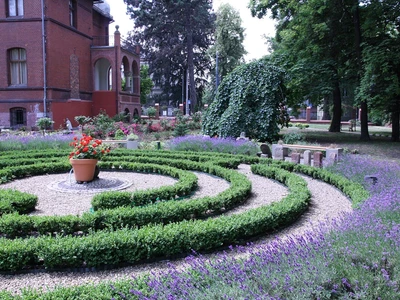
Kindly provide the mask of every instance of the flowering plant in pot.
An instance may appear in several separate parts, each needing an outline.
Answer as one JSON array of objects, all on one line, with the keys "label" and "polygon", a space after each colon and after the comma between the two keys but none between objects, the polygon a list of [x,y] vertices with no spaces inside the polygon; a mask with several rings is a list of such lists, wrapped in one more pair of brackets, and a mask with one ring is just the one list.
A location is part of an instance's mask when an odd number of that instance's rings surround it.
[{"label": "flowering plant in pot", "polygon": [[74,141],[69,144],[74,147],[73,151],[70,153],[69,158],[72,159],[94,159],[99,160],[105,155],[110,152],[110,147],[103,144],[101,140],[94,138],[83,133],[82,138],[78,139],[78,137],[74,137]]},{"label": "flowering plant in pot", "polygon": [[72,152],[70,152],[69,159],[74,171],[75,178],[78,183],[87,182],[91,181],[95,178],[97,174],[95,174],[97,161],[105,155],[110,152],[110,147],[103,144],[101,140],[92,138],[94,137],[83,134],[81,138],[75,137],[73,141],[69,144],[74,147]]}]

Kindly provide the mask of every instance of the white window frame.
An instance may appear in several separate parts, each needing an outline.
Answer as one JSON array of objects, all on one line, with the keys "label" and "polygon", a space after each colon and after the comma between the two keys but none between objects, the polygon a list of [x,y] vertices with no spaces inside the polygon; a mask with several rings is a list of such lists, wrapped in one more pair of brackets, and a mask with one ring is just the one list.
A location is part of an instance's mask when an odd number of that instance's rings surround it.
[{"label": "white window frame", "polygon": [[8,17],[12,17],[23,16],[24,14],[24,1],[22,0],[7,0],[8,6],[7,8],[8,12]]},{"label": "white window frame", "polygon": [[26,50],[23,48],[11,48],[13,49],[9,49],[9,73],[10,75],[9,79],[10,81],[10,85],[14,86],[27,85],[27,59]]}]

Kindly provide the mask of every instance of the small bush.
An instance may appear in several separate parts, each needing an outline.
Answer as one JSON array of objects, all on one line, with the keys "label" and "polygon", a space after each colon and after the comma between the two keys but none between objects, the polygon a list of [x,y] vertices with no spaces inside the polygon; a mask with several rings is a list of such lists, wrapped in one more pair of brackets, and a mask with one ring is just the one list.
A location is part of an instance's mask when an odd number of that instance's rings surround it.
[{"label": "small bush", "polygon": [[304,135],[300,133],[296,132],[288,132],[288,133],[284,135],[283,140],[285,144],[296,144],[303,141],[304,139]]},{"label": "small bush", "polygon": [[0,216],[4,214],[16,212],[23,214],[28,213],[34,210],[37,203],[37,196],[15,190],[6,189],[4,190],[0,190]]}]

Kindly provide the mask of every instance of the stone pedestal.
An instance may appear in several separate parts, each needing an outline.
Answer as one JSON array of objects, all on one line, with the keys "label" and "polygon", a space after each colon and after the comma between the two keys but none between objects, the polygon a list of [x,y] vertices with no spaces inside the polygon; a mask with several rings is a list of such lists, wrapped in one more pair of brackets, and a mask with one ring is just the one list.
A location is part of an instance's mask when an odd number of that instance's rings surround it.
[{"label": "stone pedestal", "polygon": [[311,119],[311,107],[307,107],[306,110],[306,122],[309,123],[310,123]]},{"label": "stone pedestal", "polygon": [[159,119],[160,115],[160,108],[159,103],[155,103],[155,106],[154,106],[156,110],[156,112],[155,119]]}]

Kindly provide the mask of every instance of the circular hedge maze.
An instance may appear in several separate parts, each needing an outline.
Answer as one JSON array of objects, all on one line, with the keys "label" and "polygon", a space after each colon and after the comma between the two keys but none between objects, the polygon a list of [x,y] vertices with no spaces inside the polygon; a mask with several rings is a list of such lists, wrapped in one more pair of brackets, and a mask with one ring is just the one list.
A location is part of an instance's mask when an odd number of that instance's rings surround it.
[{"label": "circular hedge maze", "polygon": [[[201,252],[244,242],[248,239],[293,223],[308,207],[311,196],[306,183],[297,173],[302,173],[334,185],[350,198],[355,206],[369,195],[360,185],[322,169],[254,157],[224,154],[163,151],[133,151],[117,149],[98,163],[101,170],[121,169],[128,172],[154,173],[171,176],[179,180],[173,185],[133,192],[111,191],[96,194],[92,199],[93,211],[77,216],[32,216],[25,214],[34,210],[37,200],[36,196],[9,190],[0,190],[0,272],[12,272],[30,270],[42,270],[111,267],[136,263],[140,261],[169,257],[189,253],[193,250]],[[21,154],[5,152],[0,156],[0,183],[30,176],[57,173],[67,173],[71,169],[66,153],[54,150],[44,151],[25,151]],[[225,212],[244,203],[251,193],[251,183],[246,176],[234,170],[241,163],[251,164],[252,172],[278,181],[287,186],[289,194],[279,201],[238,214],[223,216]],[[230,187],[216,196],[185,200],[197,187],[197,179],[192,170],[203,172],[223,178],[230,183]]]}]

